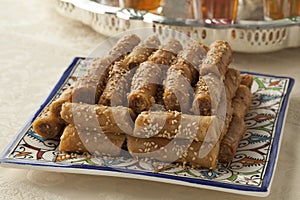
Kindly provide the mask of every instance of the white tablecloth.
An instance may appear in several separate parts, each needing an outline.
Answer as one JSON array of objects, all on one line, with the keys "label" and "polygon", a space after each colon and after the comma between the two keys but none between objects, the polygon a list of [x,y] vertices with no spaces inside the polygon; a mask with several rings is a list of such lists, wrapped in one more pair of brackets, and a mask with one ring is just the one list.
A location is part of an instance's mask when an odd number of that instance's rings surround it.
[{"label": "white tablecloth", "polygon": [[[24,1],[12,0],[1,0],[0,7],[0,65],[1,72],[0,77],[0,151],[2,152],[12,139],[47,96],[74,56],[87,56],[105,37],[95,32],[90,28],[78,22],[73,21],[61,16],[55,11],[51,0],[28,0]],[[129,199],[218,199],[226,200],[241,199],[257,199],[257,198],[188,187],[145,181],[107,177],[73,174],[37,171],[26,169],[11,169],[0,167],[0,199],[110,199],[114,200]],[[299,188],[300,182],[300,144],[300,91],[299,87],[300,73],[300,48],[295,48],[272,53],[254,55],[235,53],[233,67],[243,70],[290,76],[295,77],[296,83],[292,95],[277,167],[271,193],[266,199],[295,199],[300,199],[300,192]]]}]

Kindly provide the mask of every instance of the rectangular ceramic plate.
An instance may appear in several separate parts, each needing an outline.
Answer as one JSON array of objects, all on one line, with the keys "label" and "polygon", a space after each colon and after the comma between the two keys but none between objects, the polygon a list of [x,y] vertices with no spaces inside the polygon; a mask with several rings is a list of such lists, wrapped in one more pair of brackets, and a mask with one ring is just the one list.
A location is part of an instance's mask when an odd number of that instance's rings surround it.
[{"label": "rectangular ceramic plate", "polygon": [[251,107],[246,117],[247,131],[244,137],[241,141],[237,152],[232,162],[227,164],[219,164],[216,171],[205,169],[194,169],[178,167],[174,166],[158,173],[154,173],[155,169],[162,163],[154,165],[128,157],[118,157],[114,158],[106,157],[97,158],[93,157],[89,158],[82,156],[62,161],[57,161],[58,153],[59,138],[55,139],[45,139],[38,136],[32,129],[32,123],[37,116],[46,108],[60,92],[71,84],[86,71],[92,59],[86,58],[76,58],[67,69],[42,106],[20,131],[12,142],[2,154],[0,160],[2,166],[10,167],[35,169],[51,171],[99,175],[141,179],[209,189],[241,194],[259,196],[265,196],[269,194],[272,180],[278,156],[289,96],[294,83],[293,79],[286,77],[282,77],[246,72],[254,75],[255,79],[252,88],[254,96]]}]

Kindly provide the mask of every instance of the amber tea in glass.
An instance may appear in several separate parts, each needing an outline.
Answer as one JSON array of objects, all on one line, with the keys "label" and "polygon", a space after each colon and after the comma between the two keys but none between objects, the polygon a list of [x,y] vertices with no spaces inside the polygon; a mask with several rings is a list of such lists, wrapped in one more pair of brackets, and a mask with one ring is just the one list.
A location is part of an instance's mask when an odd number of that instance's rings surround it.
[{"label": "amber tea in glass", "polygon": [[152,10],[156,9],[160,6],[161,2],[161,0],[119,0],[120,7],[132,8],[140,10]]},{"label": "amber tea in glass", "polygon": [[238,6],[238,0],[194,0],[194,9],[195,15],[197,19],[226,19],[235,20],[236,18]]},{"label": "amber tea in glass", "polygon": [[264,0],[264,7],[265,17],[267,20],[272,19],[280,19],[284,18],[287,14],[286,15],[287,10],[286,8],[287,4],[286,0]]},{"label": "amber tea in glass", "polygon": [[289,16],[300,16],[300,0],[289,0],[290,11]]}]

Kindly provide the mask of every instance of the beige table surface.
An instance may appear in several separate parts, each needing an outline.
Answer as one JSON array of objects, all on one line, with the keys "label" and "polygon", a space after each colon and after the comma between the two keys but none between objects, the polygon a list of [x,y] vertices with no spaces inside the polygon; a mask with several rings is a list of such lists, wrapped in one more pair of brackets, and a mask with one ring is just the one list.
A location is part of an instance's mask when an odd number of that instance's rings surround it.
[{"label": "beige table surface", "polygon": [[[87,56],[105,37],[95,32],[86,26],[61,16],[55,11],[51,0],[28,0],[24,1],[16,0],[1,0],[0,5],[0,99],[0,151],[2,152],[18,131],[44,100],[68,65],[75,56]],[[145,181],[106,177],[49,172],[19,169],[12,169],[0,167],[0,199],[105,199],[118,200],[129,199],[133,200],[138,199],[220,199],[224,200],[243,199],[257,199],[257,198],[188,187]],[[272,53],[254,55],[234,53],[235,62],[233,66],[239,69],[294,77],[296,81],[292,95],[284,132],[280,154],[271,193],[266,199],[281,199],[296,200],[300,199],[300,153],[300,91],[299,87],[300,73],[300,48],[295,48]]]}]

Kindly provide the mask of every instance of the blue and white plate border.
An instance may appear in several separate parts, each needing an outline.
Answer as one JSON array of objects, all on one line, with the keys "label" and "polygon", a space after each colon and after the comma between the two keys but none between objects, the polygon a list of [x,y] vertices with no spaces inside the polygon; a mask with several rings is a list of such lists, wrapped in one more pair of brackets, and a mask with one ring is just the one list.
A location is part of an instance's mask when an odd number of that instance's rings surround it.
[{"label": "blue and white plate border", "polygon": [[270,153],[269,160],[263,181],[262,186],[260,187],[246,186],[223,183],[207,180],[195,179],[178,176],[178,177],[170,175],[132,170],[128,169],[120,171],[116,169],[108,167],[76,164],[69,165],[52,162],[38,161],[33,161],[17,159],[7,158],[7,156],[17,145],[34,120],[53,98],[64,84],[69,75],[71,74],[79,60],[86,58],[76,57],[65,71],[43,104],[39,108],[37,111],[21,129],[16,136],[2,153],[0,157],[0,166],[25,169],[30,169],[57,172],[73,173],[95,175],[118,177],[145,180],[188,186],[199,188],[215,190],[239,194],[254,196],[266,196],[269,194],[274,175],[274,172],[276,168],[282,137],[288,106],[289,98],[295,81],[293,78],[282,76],[278,76],[249,72],[241,72],[261,76],[284,79],[283,78],[290,80],[289,81],[286,92],[284,96],[276,124],[276,128]]}]

